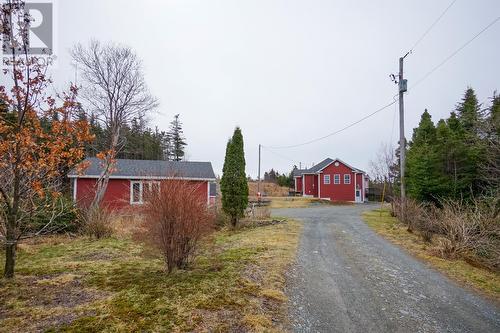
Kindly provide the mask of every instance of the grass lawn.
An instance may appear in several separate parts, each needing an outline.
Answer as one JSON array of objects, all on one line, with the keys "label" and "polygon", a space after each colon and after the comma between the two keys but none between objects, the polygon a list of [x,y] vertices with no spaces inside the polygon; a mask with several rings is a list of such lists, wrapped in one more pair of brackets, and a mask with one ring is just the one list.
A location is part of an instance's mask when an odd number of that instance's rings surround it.
[{"label": "grass lawn", "polygon": [[13,281],[0,280],[0,332],[59,331],[125,332],[130,331],[203,332],[248,331],[261,332],[278,332],[286,330],[286,298],[283,292],[284,284],[284,272],[295,256],[301,225],[293,220],[282,223],[258,227],[250,227],[235,231],[218,231],[201,246],[199,255],[190,269],[165,275],[162,258],[154,251],[128,239],[113,238],[95,241],[84,238],[54,237],[41,239],[29,244],[22,244],[19,249],[16,271],[17,275]]},{"label": "grass lawn", "polygon": [[432,254],[436,252],[433,244],[423,241],[421,237],[416,234],[408,232],[406,226],[399,224],[396,218],[391,216],[388,210],[375,210],[364,213],[364,218],[367,224],[377,232],[390,241],[404,248],[410,253],[423,260],[452,279],[457,281],[462,284],[470,287],[500,302],[500,275],[483,268],[476,267],[462,260],[450,260],[441,258]]}]

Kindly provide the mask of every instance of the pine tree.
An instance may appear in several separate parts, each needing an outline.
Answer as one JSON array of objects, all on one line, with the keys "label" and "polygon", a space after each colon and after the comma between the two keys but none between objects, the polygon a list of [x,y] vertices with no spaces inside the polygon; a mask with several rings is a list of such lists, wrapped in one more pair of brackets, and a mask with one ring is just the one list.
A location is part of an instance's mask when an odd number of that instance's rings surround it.
[{"label": "pine tree", "polygon": [[410,196],[420,201],[436,201],[439,191],[439,180],[440,176],[439,167],[439,159],[435,148],[436,134],[436,129],[429,113],[426,109],[421,117],[419,125],[414,131],[412,139],[407,153],[406,170],[407,191]]},{"label": "pine tree", "polygon": [[244,145],[241,130],[238,126],[234,132],[233,137],[227,142],[226,152],[223,169],[223,175],[221,180],[222,206],[224,212],[230,217],[233,227],[236,226],[240,218],[244,216],[244,212],[248,204],[248,186],[245,169]]},{"label": "pine tree", "polygon": [[184,149],[187,144],[183,135],[182,124],[179,119],[179,114],[174,116],[174,120],[171,122],[169,132],[168,132],[170,139],[172,159],[175,161],[181,161],[185,155]]},{"label": "pine tree", "polygon": [[500,197],[499,195],[500,191],[500,96],[495,91],[491,100],[491,105],[483,122],[483,128],[485,147],[485,157],[480,167],[481,177],[484,181],[484,187],[485,193],[498,201]]},{"label": "pine tree", "polygon": [[459,166],[460,173],[457,175],[458,179],[458,189],[461,197],[467,198],[480,193],[483,183],[480,177],[480,165],[484,163],[485,146],[484,142],[480,136],[480,125],[482,121],[482,117],[477,98],[473,89],[469,87],[466,91],[462,100],[456,107],[457,118],[461,126],[461,131],[456,133],[458,147],[460,148],[459,155],[461,162]]}]

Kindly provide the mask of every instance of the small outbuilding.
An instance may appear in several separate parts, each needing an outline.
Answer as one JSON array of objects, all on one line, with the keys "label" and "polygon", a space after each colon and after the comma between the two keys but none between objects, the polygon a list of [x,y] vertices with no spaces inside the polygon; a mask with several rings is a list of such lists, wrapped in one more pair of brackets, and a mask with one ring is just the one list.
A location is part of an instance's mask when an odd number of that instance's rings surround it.
[{"label": "small outbuilding", "polygon": [[[180,179],[187,180],[198,186],[197,190],[202,201],[208,204],[215,202],[216,190],[215,184],[216,178],[210,162],[174,161],[117,159],[115,169],[110,176],[109,182],[103,200],[103,205],[113,209],[133,208],[144,204],[144,191],[159,187],[160,181],[171,179]],[[102,161],[97,158],[88,158],[83,162],[89,165],[81,174],[72,169],[68,176],[71,180],[73,194],[73,198],[78,204],[87,205],[93,200],[95,194],[97,181],[102,173]]]}]

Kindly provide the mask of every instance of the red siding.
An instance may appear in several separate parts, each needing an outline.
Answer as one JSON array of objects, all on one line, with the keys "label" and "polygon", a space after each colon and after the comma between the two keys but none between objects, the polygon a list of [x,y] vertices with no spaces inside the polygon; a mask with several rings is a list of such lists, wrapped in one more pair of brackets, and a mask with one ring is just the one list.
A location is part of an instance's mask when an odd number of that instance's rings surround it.
[{"label": "red siding", "polygon": [[[110,179],[108,185],[106,192],[103,199],[103,206],[118,210],[121,209],[140,206],[141,205],[130,205],[130,179]],[[76,201],[81,205],[85,206],[89,205],[93,198],[95,193],[95,189],[96,179],[90,178],[78,178],[76,188]],[[200,198],[203,202],[207,202],[208,198],[208,181],[192,181],[192,183],[199,184],[197,191],[199,192]]]},{"label": "red siding", "polygon": [[318,196],[318,175],[309,174],[305,174],[304,176],[303,174],[304,180],[304,195],[316,197]]},{"label": "red siding", "polygon": [[295,191],[298,192],[302,193],[302,177],[297,177],[295,178],[296,186]]},{"label": "red siding", "polygon": [[[335,163],[330,164],[329,166],[324,169],[320,175],[321,177],[321,188],[320,192],[321,198],[328,198],[333,201],[355,201],[355,195],[354,174],[352,171],[352,169],[339,162],[339,166],[335,166]],[[350,184],[344,184],[344,177],[345,173],[351,175],[351,180]],[[340,184],[334,184],[334,174],[340,174]],[[324,182],[324,175],[330,175],[330,184],[325,186]]]}]

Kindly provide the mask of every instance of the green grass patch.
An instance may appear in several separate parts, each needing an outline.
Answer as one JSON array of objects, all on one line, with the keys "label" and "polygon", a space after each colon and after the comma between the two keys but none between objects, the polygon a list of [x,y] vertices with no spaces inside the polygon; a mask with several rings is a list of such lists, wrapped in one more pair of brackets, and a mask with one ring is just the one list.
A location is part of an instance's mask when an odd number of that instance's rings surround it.
[{"label": "green grass patch", "polygon": [[460,259],[452,260],[436,256],[437,251],[435,244],[426,242],[417,234],[408,232],[407,227],[399,223],[396,218],[391,216],[388,210],[383,209],[365,212],[363,215],[365,222],[378,233],[392,242],[404,248],[413,255],[424,261],[454,280],[500,302],[500,275],[486,269],[473,266],[465,261]]},{"label": "green grass patch", "polygon": [[0,280],[0,332],[49,331],[182,331],[207,331],[214,332],[242,329],[253,331],[283,331],[286,324],[286,298],[283,293],[284,284],[283,273],[295,256],[300,228],[298,222],[288,221],[280,224],[232,231],[226,230],[217,232],[202,244],[198,256],[189,269],[176,271],[170,275],[165,274],[163,259],[152,250],[130,240],[113,238],[95,241],[83,238],[53,238],[30,244],[24,244],[19,248],[16,275],[13,281]]}]

